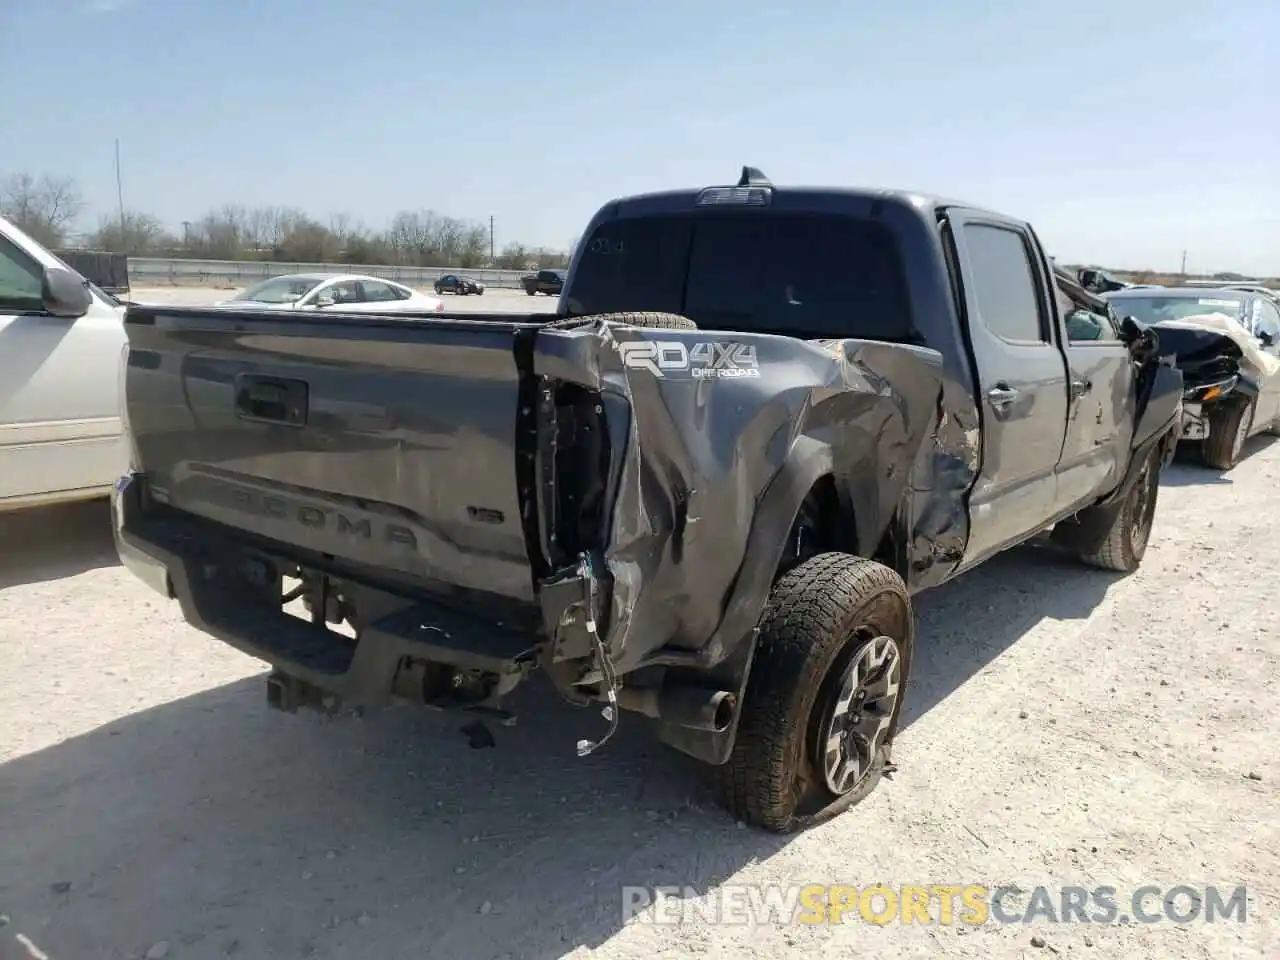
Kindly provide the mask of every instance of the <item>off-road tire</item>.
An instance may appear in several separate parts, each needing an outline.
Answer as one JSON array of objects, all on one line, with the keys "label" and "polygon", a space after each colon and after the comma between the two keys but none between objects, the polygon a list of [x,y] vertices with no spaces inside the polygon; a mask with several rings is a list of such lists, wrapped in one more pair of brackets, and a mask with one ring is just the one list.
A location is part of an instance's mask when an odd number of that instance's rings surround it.
[{"label": "off-road tire", "polygon": [[659,312],[622,312],[594,315],[569,317],[562,320],[554,321],[548,325],[553,327],[566,326],[584,326],[591,323],[607,321],[616,324],[652,329],[698,330],[695,321],[681,315]]},{"label": "off-road tire", "polygon": [[[1240,462],[1256,405],[1252,402],[1219,405],[1212,416],[1209,437],[1202,442],[1201,456],[1205,465],[1224,472],[1231,470]],[[1242,427],[1247,435],[1237,448],[1236,439]]]},{"label": "off-road tire", "polygon": [[[1122,507],[1115,516],[1106,537],[1095,550],[1077,550],[1079,561],[1096,568],[1130,574],[1139,567],[1148,546],[1158,499],[1160,474],[1159,451],[1152,451],[1142,473],[1126,496]],[[1087,522],[1089,511],[1083,511],[1080,519]]]},{"label": "off-road tire", "polygon": [[[914,635],[912,608],[905,585],[897,573],[882,564],[842,553],[820,553],[784,574],[775,585],[764,610],[733,749],[727,764],[712,768],[713,786],[720,804],[742,822],[775,833],[785,833],[826,820],[851,807],[873,791],[884,773],[900,716],[909,673]],[[816,763],[813,735],[839,683],[844,667],[868,645],[854,631],[864,623],[896,640],[900,658],[899,686],[888,730],[861,780],[840,797],[830,791]]]}]

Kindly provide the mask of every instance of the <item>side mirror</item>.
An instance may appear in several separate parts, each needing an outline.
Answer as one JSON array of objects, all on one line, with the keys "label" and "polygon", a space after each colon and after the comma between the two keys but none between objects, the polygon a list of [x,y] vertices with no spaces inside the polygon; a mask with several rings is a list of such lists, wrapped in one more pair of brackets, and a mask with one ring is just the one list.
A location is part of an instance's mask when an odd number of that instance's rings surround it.
[{"label": "side mirror", "polygon": [[1132,315],[1126,315],[1121,318],[1121,330],[1123,338],[1127,342],[1132,342],[1141,338],[1146,331],[1146,326],[1140,322],[1137,318]]},{"label": "side mirror", "polygon": [[1136,360],[1144,361],[1156,355],[1159,348],[1159,337],[1157,331],[1148,326],[1131,315],[1125,315],[1120,322],[1120,333],[1121,339],[1128,347],[1132,357]]},{"label": "side mirror", "polygon": [[315,306],[320,308],[334,306],[335,300],[331,294],[325,294],[316,298],[314,302]]},{"label": "side mirror", "polygon": [[42,306],[52,316],[71,319],[77,319],[87,314],[92,304],[92,296],[83,277],[67,269],[59,267],[48,267],[43,270],[42,283]]},{"label": "side mirror", "polygon": [[1269,347],[1273,345],[1276,341],[1272,334],[1267,331],[1260,331],[1258,334],[1258,338],[1262,345]]}]

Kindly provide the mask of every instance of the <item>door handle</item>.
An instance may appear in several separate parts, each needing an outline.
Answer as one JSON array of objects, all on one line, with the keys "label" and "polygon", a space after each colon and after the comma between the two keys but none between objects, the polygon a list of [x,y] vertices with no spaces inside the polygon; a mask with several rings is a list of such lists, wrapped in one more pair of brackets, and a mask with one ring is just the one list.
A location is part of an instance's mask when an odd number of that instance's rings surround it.
[{"label": "door handle", "polygon": [[987,397],[992,406],[997,407],[1003,407],[1012,403],[1019,395],[1019,391],[1011,388],[1004,384],[1000,384],[988,390]]},{"label": "door handle", "polygon": [[1073,378],[1070,383],[1072,395],[1077,398],[1084,395],[1091,391],[1093,385],[1091,380],[1087,378]]}]

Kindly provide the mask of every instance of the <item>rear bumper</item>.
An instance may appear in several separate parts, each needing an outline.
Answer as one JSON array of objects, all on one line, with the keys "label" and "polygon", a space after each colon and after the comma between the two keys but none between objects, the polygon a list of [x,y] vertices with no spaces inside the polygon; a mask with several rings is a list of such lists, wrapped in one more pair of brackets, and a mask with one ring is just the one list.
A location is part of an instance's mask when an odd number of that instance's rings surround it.
[{"label": "rear bumper", "polygon": [[[292,677],[338,697],[349,705],[378,706],[395,700],[398,674],[410,675],[425,661],[515,680],[544,652],[536,630],[505,628],[500,622],[441,603],[391,593],[361,584],[361,597],[385,613],[362,626],[358,640],[283,612],[281,600],[281,575],[294,561],[254,542],[251,536],[172,511],[146,509],[146,479],[133,473],[118,480],[111,497],[115,544],[122,562],[134,575],[163,596],[178,600],[185,619],[197,628]],[[543,586],[540,610],[528,612],[546,626],[576,620],[574,609],[586,593],[584,580],[570,573]],[[564,660],[574,632],[561,630],[562,635],[548,654]]]},{"label": "rear bumper", "polygon": [[139,494],[137,477],[130,474],[117,479],[111,495],[111,510],[115,545],[123,566],[142,582],[168,599],[174,596],[165,561],[149,552],[140,542],[124,533],[124,525],[130,499],[137,500]]}]

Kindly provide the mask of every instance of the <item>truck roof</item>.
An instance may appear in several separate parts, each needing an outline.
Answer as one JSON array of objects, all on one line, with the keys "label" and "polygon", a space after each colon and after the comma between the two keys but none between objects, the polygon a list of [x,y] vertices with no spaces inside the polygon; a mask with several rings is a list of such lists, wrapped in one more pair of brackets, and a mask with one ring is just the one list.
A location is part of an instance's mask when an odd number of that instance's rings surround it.
[{"label": "truck roof", "polygon": [[821,197],[836,197],[872,205],[878,202],[912,208],[922,214],[932,215],[941,209],[961,207],[1005,221],[1015,218],[955,198],[898,188],[854,187],[811,185],[776,185],[753,167],[744,167],[743,172],[736,184],[715,184],[702,187],[657,191],[616,198],[606,206],[680,209],[695,205],[708,190],[749,190],[753,187],[766,187],[777,196],[788,196],[812,201]]}]

